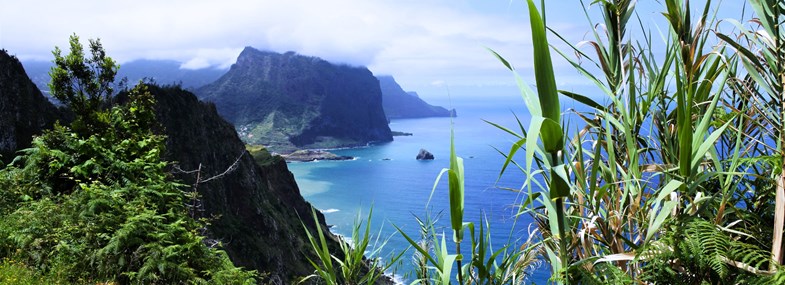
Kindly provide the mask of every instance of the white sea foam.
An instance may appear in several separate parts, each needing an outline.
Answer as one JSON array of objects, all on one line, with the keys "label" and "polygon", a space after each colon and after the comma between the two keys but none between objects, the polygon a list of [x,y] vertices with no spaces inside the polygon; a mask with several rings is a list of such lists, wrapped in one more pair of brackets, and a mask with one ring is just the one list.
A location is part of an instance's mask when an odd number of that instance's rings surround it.
[{"label": "white sea foam", "polygon": [[396,274],[386,273],[385,274],[385,275],[391,278],[394,284],[398,285],[402,285],[406,284],[403,279],[402,276]]},{"label": "white sea foam", "polygon": [[331,209],[319,210],[324,214],[326,214],[338,212],[340,211],[339,209],[329,208]]}]

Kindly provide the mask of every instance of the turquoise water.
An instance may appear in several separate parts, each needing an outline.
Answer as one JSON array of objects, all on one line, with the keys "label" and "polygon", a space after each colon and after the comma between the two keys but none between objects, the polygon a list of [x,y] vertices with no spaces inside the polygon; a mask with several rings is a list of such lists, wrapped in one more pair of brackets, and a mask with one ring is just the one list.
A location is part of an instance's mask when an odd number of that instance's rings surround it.
[{"label": "turquoise water", "polygon": [[[426,210],[426,204],[435,180],[441,169],[449,166],[450,118],[415,119],[395,120],[390,123],[391,130],[413,133],[413,136],[396,137],[394,142],[358,149],[335,150],[336,154],[354,156],[357,160],[347,161],[325,161],[306,163],[292,163],[288,166],[294,174],[304,197],[324,213],[328,224],[334,225],[331,231],[343,235],[349,235],[354,221],[360,210],[365,216],[372,205],[374,213],[372,223],[374,229],[382,228],[383,236],[392,235],[395,231],[391,224],[397,225],[413,237],[418,236],[418,227],[414,215],[423,217]],[[459,111],[454,123],[457,155],[464,158],[466,182],[465,205],[465,220],[478,223],[483,214],[491,221],[494,249],[500,249],[512,237],[513,243],[525,241],[528,236],[528,226],[531,220],[526,214],[516,222],[514,216],[517,210],[514,206],[522,198],[519,193],[498,189],[502,187],[520,188],[525,176],[513,166],[500,178],[499,174],[505,158],[493,148],[507,152],[515,138],[484,122],[483,119],[517,130],[517,123],[512,115],[513,111],[528,125],[528,116],[521,99],[514,97],[507,101],[458,102],[453,105]],[[438,232],[446,232],[451,242],[446,175],[438,187],[430,204],[433,213],[445,210],[438,224],[441,228]],[[401,235],[393,235],[385,249],[399,251],[407,248],[408,244]],[[536,271],[531,280],[543,285],[549,276],[547,264]],[[414,158],[422,147],[435,155],[435,161],[418,161]],[[403,259],[404,266],[397,273],[402,274],[410,270],[411,250]],[[468,249],[469,241],[464,241],[464,249]]]}]

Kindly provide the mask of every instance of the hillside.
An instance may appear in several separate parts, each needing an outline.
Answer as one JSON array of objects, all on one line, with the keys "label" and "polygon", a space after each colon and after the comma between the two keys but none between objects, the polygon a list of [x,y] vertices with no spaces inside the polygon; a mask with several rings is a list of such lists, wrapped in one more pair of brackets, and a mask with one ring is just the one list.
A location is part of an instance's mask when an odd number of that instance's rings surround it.
[{"label": "hillside", "polygon": [[333,64],[318,58],[299,55],[292,52],[282,54],[260,51],[247,46],[227,73],[215,82],[197,90],[196,94],[203,100],[214,102],[219,113],[234,125],[244,141],[250,144],[263,144],[276,151],[285,152],[300,148],[328,148],[358,146],[376,142],[392,141],[392,137],[382,106],[382,94],[377,80],[368,69]]},{"label": "hillside", "polygon": [[0,157],[0,161],[8,162],[12,159],[16,150],[29,147],[33,136],[40,134],[42,130],[50,128],[55,120],[59,118],[59,112],[54,106],[50,104],[33,83],[25,74],[25,70],[19,61],[4,50],[0,50]]},{"label": "hillside", "polygon": [[[233,170],[217,179],[198,185],[204,217],[216,217],[209,229],[208,237],[224,242],[226,251],[235,265],[270,273],[273,281],[286,283],[296,276],[303,276],[313,272],[302,254],[310,251],[299,217],[310,217],[310,204],[304,200],[295,181],[284,160],[278,157],[263,165],[257,165],[230,124],[225,121],[217,114],[213,105],[201,102],[190,92],[175,87],[163,88],[151,86],[150,90],[157,100],[156,108],[158,120],[167,136],[165,160],[176,161],[181,170],[198,170],[201,164],[201,176],[203,180],[220,174],[234,166]],[[196,174],[175,173],[185,184],[194,185]],[[305,223],[312,227],[314,223],[306,218]]]},{"label": "hillside", "polygon": [[404,91],[402,87],[398,84],[392,76],[377,76],[383,97],[383,105],[385,113],[389,119],[408,118],[441,117],[448,117],[456,112],[453,110],[448,110],[442,107],[430,105],[419,97],[416,92],[410,92]]},{"label": "hillside", "polygon": [[[284,160],[275,156],[260,165],[256,163],[238,137],[233,126],[220,117],[212,104],[200,102],[193,94],[177,87],[148,86],[156,100],[156,116],[160,126],[157,132],[166,136],[164,159],[174,162],[170,171],[185,186],[184,191],[197,190],[200,198],[197,203],[191,204],[198,216],[209,220],[206,243],[210,245],[220,242],[234,264],[266,274],[265,284],[289,284],[296,278],[312,273],[312,269],[305,258],[311,252],[299,217],[310,217],[311,206],[301,196],[297,185]],[[33,136],[50,127],[59,118],[57,109],[47,101],[27,76],[19,61],[2,51],[0,55],[0,136],[4,150],[12,158],[15,151],[28,146]],[[304,222],[314,232],[315,222],[306,218]],[[121,94],[116,102],[122,103],[127,99]],[[199,169],[200,183],[196,183],[197,173],[192,171]],[[324,217],[317,213],[324,228]]]}]

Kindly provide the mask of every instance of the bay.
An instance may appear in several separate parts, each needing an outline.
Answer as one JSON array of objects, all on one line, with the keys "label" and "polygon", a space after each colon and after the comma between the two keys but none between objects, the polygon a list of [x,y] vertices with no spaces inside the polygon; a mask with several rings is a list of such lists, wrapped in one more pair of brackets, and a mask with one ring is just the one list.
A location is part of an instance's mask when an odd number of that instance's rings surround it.
[{"label": "bay", "polygon": [[[428,205],[434,183],[441,169],[449,167],[450,127],[454,128],[457,155],[464,158],[466,185],[464,219],[478,225],[484,215],[490,222],[494,249],[500,249],[506,244],[519,245],[528,238],[531,219],[526,213],[516,220],[517,206],[523,197],[520,193],[501,188],[520,189],[526,176],[514,166],[510,166],[504,175],[499,174],[505,158],[495,148],[507,153],[515,140],[514,137],[483,121],[487,120],[519,131],[514,112],[526,127],[530,118],[521,99],[514,97],[507,99],[457,100],[452,105],[459,111],[456,118],[434,118],[393,120],[390,125],[392,130],[410,133],[414,136],[399,136],[392,142],[363,148],[335,150],[336,154],[357,157],[350,161],[324,161],[304,163],[290,163],[289,167],[295,176],[303,196],[324,214],[332,232],[349,237],[356,217],[361,211],[363,218],[373,206],[372,229],[381,231],[382,238],[391,237],[384,250],[398,252],[409,247],[405,239],[394,230],[393,224],[401,228],[410,236],[417,237],[419,229],[415,215],[423,218],[428,208],[434,214],[441,212],[437,232],[445,234],[452,252],[454,246],[451,242],[452,233],[449,224],[449,205],[446,176],[439,183]],[[409,281],[406,273],[411,272],[413,248],[408,250],[395,274]],[[549,275],[549,268],[543,264],[529,280],[544,285]],[[419,161],[414,158],[422,147],[435,155],[433,161]],[[463,246],[464,250],[469,250],[468,231]]]}]

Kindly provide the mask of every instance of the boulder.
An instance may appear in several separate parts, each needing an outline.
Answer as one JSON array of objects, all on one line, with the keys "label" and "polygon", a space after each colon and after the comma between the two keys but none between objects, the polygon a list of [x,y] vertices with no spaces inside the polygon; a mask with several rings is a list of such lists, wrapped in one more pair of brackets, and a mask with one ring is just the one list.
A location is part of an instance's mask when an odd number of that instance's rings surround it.
[{"label": "boulder", "polygon": [[417,160],[433,160],[434,158],[433,154],[428,151],[424,149],[420,149],[420,150],[417,156],[416,157]]}]

